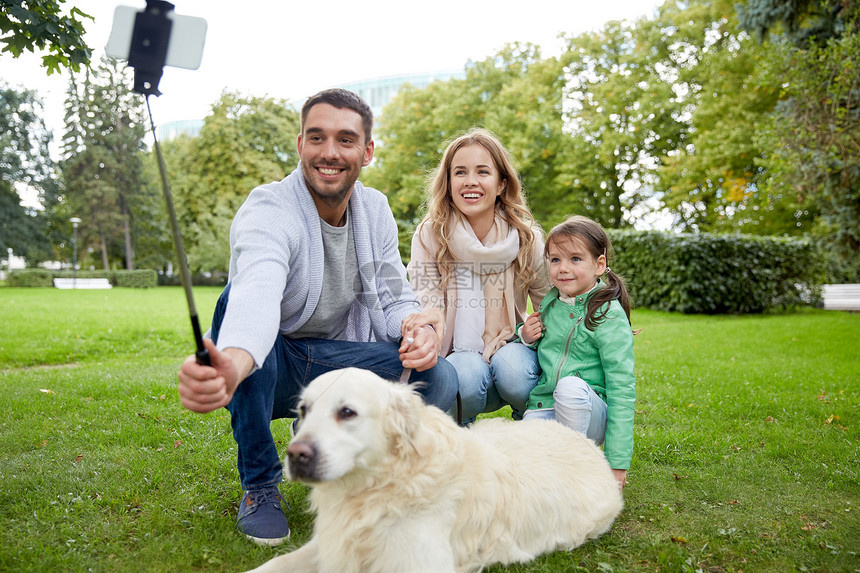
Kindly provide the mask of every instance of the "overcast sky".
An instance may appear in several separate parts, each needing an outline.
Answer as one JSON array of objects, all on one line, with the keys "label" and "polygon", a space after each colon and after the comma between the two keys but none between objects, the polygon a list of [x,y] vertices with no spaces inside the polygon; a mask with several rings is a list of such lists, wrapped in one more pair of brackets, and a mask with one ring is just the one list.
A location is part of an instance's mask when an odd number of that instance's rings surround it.
[{"label": "overcast sky", "polygon": [[[576,34],[601,28],[608,20],[631,20],[648,15],[662,2],[651,0],[436,0],[409,4],[387,0],[304,2],[261,0],[174,0],[176,14],[205,18],[207,30],[202,63],[196,71],[167,67],[159,87],[164,94],[150,100],[156,124],[183,119],[202,119],[225,88],[246,95],[269,96],[300,101],[322,89],[357,80],[397,75],[462,69],[469,60],[479,61],[499,51],[507,42],[526,41],[542,45],[544,56],[555,55],[560,49],[558,33]],[[68,78],[67,74],[47,76],[38,55],[27,54],[16,60],[5,54],[0,57],[0,77],[8,83],[37,90],[44,101],[46,120],[59,141],[63,128],[63,100]],[[66,0],[64,12],[75,6],[94,17],[94,21],[85,23],[87,43],[94,49],[94,60],[98,62],[110,34],[116,5],[144,8],[146,1]]]}]

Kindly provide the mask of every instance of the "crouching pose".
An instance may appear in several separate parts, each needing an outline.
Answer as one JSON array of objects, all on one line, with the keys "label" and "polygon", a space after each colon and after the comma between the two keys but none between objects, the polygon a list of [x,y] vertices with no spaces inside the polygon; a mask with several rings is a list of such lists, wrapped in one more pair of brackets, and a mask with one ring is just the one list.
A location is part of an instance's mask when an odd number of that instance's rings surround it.
[{"label": "crouching pose", "polygon": [[303,107],[297,145],[301,164],[283,180],[255,188],[234,217],[230,233],[231,256],[229,282],[217,304],[207,345],[213,366],[199,366],[191,355],[180,368],[178,392],[186,409],[206,413],[227,406],[238,450],[238,470],[244,492],[238,512],[238,530],[259,544],[277,545],[287,539],[290,529],[282,508],[279,486],[283,468],[269,426],[274,418],[293,417],[298,395],[310,380],[327,371],[347,366],[360,366],[388,379],[399,379],[405,369],[412,369],[411,382],[421,381],[420,392],[426,402],[447,411],[455,400],[458,384],[455,369],[438,356],[444,324],[440,313],[423,312],[406,278],[398,250],[397,226],[384,195],[357,182],[361,168],[373,159],[372,112],[365,102],[351,92],[334,88],[311,97]]}]

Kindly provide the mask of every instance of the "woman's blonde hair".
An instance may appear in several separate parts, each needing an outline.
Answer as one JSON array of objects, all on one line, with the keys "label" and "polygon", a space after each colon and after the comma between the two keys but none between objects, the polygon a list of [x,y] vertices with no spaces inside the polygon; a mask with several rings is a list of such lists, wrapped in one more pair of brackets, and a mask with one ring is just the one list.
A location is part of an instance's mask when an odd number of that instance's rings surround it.
[{"label": "woman's blonde hair", "polygon": [[448,144],[437,167],[433,173],[428,187],[427,213],[419,225],[419,230],[424,224],[428,224],[439,246],[435,259],[441,274],[444,288],[454,271],[455,258],[449,247],[449,240],[453,231],[453,215],[456,209],[451,196],[451,183],[450,172],[455,154],[462,148],[472,145],[480,145],[489,153],[499,173],[500,181],[506,183],[502,192],[496,199],[495,212],[517,230],[519,237],[519,250],[514,262],[515,288],[526,294],[536,275],[534,268],[533,251],[536,233],[540,232],[527,205],[519,178],[509,153],[496,136],[484,128],[473,128]]}]

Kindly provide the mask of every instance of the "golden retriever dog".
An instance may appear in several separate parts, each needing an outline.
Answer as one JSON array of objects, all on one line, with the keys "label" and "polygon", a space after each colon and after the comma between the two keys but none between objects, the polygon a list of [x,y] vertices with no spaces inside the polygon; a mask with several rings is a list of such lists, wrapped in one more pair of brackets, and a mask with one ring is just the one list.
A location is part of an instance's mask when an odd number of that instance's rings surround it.
[{"label": "golden retriever dog", "polygon": [[368,371],[351,368],[324,374],[307,385],[300,401],[298,430],[289,445],[285,464],[288,477],[311,485],[310,504],[316,515],[313,537],[307,544],[292,552],[273,558],[254,572],[347,573],[472,573],[494,563],[528,562],[543,553],[575,547],[606,532],[623,507],[621,493],[601,450],[585,437],[553,421],[537,420],[518,422],[496,419],[481,420],[468,429],[460,428],[440,409],[425,405],[420,396],[406,385],[387,381]]}]

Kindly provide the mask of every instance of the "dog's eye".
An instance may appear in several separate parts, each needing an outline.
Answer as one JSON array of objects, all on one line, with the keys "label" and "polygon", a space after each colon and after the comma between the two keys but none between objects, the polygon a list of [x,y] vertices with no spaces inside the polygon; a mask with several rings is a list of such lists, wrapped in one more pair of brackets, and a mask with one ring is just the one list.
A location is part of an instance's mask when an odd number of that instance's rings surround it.
[{"label": "dog's eye", "polygon": [[337,420],[347,420],[356,417],[357,413],[349,407],[342,407],[337,413]]},{"label": "dog's eye", "polygon": [[299,418],[304,418],[307,412],[307,408],[305,404],[303,403],[302,403],[298,405],[298,412]]}]

